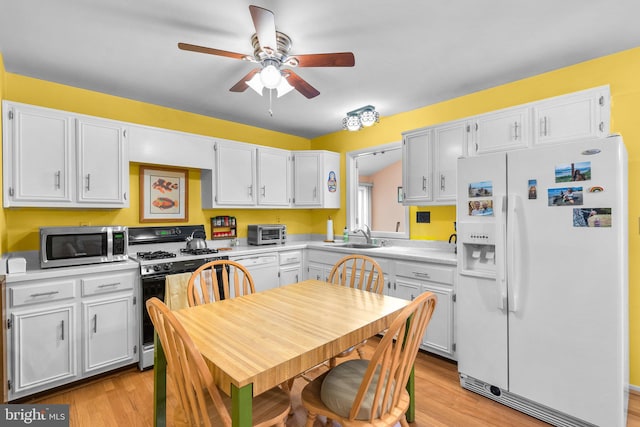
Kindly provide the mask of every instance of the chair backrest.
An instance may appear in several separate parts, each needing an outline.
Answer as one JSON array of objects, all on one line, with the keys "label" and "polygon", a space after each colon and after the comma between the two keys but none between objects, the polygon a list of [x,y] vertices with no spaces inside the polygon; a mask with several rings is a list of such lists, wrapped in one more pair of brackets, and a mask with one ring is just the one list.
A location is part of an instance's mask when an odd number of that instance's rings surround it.
[{"label": "chair backrest", "polygon": [[384,277],[383,272],[379,264],[373,259],[367,256],[353,254],[355,255],[348,255],[340,259],[333,267],[330,272],[328,281],[331,283],[352,287],[380,294],[382,294],[384,289]]},{"label": "chair backrest", "polygon": [[255,287],[253,279],[247,269],[242,265],[234,261],[228,260],[216,260],[202,265],[192,273],[187,286],[187,294],[189,306],[194,306],[231,298],[238,296],[250,294],[255,292]]},{"label": "chair backrest", "polygon": [[[188,419],[190,425],[196,425],[213,426],[208,414],[208,402],[213,402],[220,419],[225,427],[231,427],[231,418],[202,356],[183,326],[164,303],[154,296],[146,301],[146,307],[152,322],[158,335],[167,360],[167,371],[175,386],[184,414]],[[207,391],[209,395],[207,399]]]},{"label": "chair backrest", "polygon": [[[349,414],[350,419],[354,419],[359,412],[365,396],[370,387],[375,387],[370,422],[377,418],[384,416],[390,413],[392,409],[398,406],[402,392],[408,380],[427,326],[433,314],[436,304],[437,297],[432,292],[423,292],[406,307],[400,313],[394,320],[377,346],[364,375]],[[375,378],[379,378],[378,383],[373,383]]]}]

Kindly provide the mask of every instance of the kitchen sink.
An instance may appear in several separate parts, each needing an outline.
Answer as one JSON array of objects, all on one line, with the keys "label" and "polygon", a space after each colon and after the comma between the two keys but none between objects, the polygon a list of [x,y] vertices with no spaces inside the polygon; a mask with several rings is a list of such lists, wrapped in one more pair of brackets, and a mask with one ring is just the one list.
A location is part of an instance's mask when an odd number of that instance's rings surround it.
[{"label": "kitchen sink", "polygon": [[378,245],[363,243],[347,243],[343,244],[333,244],[329,246],[346,248],[363,249],[368,249],[379,248],[382,246]]}]

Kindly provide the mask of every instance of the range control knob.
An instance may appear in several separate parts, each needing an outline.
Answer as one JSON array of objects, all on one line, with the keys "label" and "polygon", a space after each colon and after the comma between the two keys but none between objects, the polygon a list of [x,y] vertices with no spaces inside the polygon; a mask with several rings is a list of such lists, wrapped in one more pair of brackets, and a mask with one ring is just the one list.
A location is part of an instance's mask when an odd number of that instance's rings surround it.
[{"label": "range control knob", "polygon": [[163,269],[166,271],[171,269],[171,264],[169,263],[167,263],[163,265]]},{"label": "range control knob", "polygon": [[153,268],[153,270],[157,272],[158,271],[160,271],[161,267],[160,265],[154,265]]}]

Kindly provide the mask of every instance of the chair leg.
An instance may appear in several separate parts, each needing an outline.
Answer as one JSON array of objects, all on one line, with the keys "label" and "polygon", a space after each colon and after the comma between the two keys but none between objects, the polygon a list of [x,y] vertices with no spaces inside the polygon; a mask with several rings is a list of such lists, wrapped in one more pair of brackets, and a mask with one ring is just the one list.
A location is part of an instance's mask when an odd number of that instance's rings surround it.
[{"label": "chair leg", "polygon": [[313,427],[314,423],[316,419],[316,415],[310,412],[309,412],[307,417],[307,421],[305,427]]},{"label": "chair leg", "polygon": [[338,358],[334,357],[330,359],[329,364],[330,369],[332,369],[336,367],[337,363],[337,359]]}]

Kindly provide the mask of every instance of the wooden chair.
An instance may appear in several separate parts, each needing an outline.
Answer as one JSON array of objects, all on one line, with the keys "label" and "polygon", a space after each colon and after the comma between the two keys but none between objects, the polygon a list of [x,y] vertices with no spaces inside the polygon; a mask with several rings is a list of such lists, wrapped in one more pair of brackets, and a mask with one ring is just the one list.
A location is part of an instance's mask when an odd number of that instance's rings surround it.
[{"label": "wooden chair", "polygon": [[[238,296],[250,294],[255,292],[255,287],[253,279],[247,269],[242,265],[234,261],[228,260],[215,260],[201,266],[193,272],[187,286],[187,294],[189,306],[193,306],[213,302]],[[221,279],[216,272],[222,270]]]},{"label": "wooden chair", "polygon": [[341,364],[315,379],[304,388],[301,395],[302,403],[308,412],[307,427],[312,427],[317,414],[328,418],[327,425],[331,425],[331,420],[336,420],[344,427],[361,426],[393,426],[399,421],[403,427],[408,427],[405,415],[410,403],[410,398],[406,386],[416,358],[419,346],[436,305],[436,296],[430,292],[425,292],[412,301],[394,320],[376,348],[371,360],[352,359]]},{"label": "wooden chair", "polygon": [[[329,276],[328,281],[332,283],[377,293],[382,295],[384,288],[384,277],[383,272],[379,264],[373,259],[367,256],[354,254],[348,255],[338,260],[331,270]],[[367,341],[365,340],[360,343],[344,351],[330,360],[330,367],[335,367],[337,362],[336,358],[347,356],[356,350],[362,360],[365,356],[363,349]]]},{"label": "wooden chair", "polygon": [[[220,392],[213,382],[213,378],[201,354],[182,325],[165,304],[155,297],[146,301],[146,307],[166,355],[168,376],[176,388],[181,408],[176,408],[174,419],[176,425],[203,426],[218,426],[231,427],[231,399]],[[272,426],[284,427],[290,411],[290,400],[288,394],[278,388],[274,388],[253,398],[253,426],[261,427]]]}]

